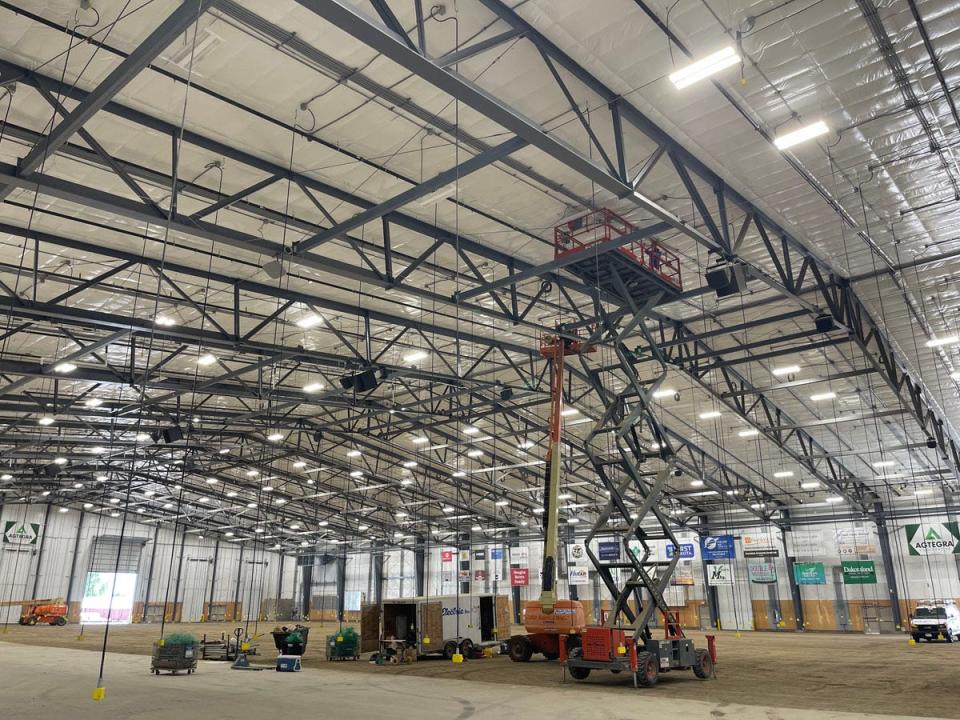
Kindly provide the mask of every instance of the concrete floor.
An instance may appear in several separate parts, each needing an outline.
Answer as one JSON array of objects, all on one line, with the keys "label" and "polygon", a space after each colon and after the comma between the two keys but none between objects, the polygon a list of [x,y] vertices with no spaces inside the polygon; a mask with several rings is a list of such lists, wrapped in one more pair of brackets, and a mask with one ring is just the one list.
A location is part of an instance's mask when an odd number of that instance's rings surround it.
[{"label": "concrete floor", "polygon": [[637,691],[635,695],[586,692],[576,687],[542,688],[509,684],[497,685],[450,679],[439,682],[428,678],[308,668],[298,674],[232,671],[224,663],[202,663],[196,675],[150,675],[148,658],[141,655],[108,654],[105,672],[106,698],[100,703],[91,700],[99,663],[99,653],[81,650],[0,643],[0,705],[2,717],[14,720],[103,720],[104,716],[132,720],[201,720],[213,716],[288,718],[336,717],[340,720],[369,720],[376,718],[447,720],[562,717],[566,720],[605,718],[621,720],[643,716],[683,717],[692,720],[800,720],[833,718],[837,720],[908,719],[905,715],[880,715],[766,707],[670,698]]}]

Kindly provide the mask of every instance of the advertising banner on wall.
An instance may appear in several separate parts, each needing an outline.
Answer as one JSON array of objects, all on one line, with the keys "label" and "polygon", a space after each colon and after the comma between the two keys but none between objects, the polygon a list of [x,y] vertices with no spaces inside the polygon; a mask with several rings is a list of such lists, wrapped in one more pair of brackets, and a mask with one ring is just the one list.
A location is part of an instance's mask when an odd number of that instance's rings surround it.
[{"label": "advertising banner on wall", "polygon": [[[691,559],[695,557],[695,546],[691,543],[680,543],[679,546],[681,559]],[[667,559],[672,559],[678,547],[669,542],[665,545]]]},{"label": "advertising banner on wall", "polygon": [[486,550],[480,549],[482,550],[474,550],[473,555],[473,560],[486,561]]},{"label": "advertising banner on wall", "polygon": [[826,584],[826,578],[825,569],[823,563],[817,562],[803,562],[801,563],[794,563],[794,573],[795,579],[798,585],[822,585]]},{"label": "advertising banner on wall", "polygon": [[758,558],[779,557],[779,538],[772,533],[745,534],[741,536],[741,540],[743,547],[743,554],[745,558]]},{"label": "advertising banner on wall", "polygon": [[[646,560],[653,561],[661,560],[661,541],[648,540],[649,554]],[[644,550],[643,546],[639,540],[634,539],[627,542],[631,553],[636,557],[642,557]]]},{"label": "advertising banner on wall", "polygon": [[567,544],[568,560],[568,564],[583,565],[589,563],[585,545],[581,544]]},{"label": "advertising banner on wall", "polygon": [[510,568],[510,578],[511,586],[527,586],[529,583],[529,568]]},{"label": "advertising banner on wall", "polygon": [[700,538],[701,553],[704,560],[717,560],[734,559],[736,555],[735,541],[733,535],[722,535],[718,536],[709,536]]},{"label": "advertising banner on wall", "polygon": [[452,550],[441,550],[441,562],[446,563],[453,561],[454,551]]},{"label": "advertising banner on wall", "polygon": [[870,560],[851,560],[841,562],[843,580],[844,584],[876,584],[877,580],[874,561]]},{"label": "advertising banner on wall", "polygon": [[97,624],[108,623],[129,624],[132,619],[132,611],[136,586],[137,573],[87,572],[80,612],[80,619],[82,623]]},{"label": "advertising banner on wall", "polygon": [[777,582],[777,575],[776,566],[774,562],[768,560],[758,559],[749,559],[747,563],[748,577],[750,582],[760,584],[768,584]]},{"label": "advertising banner on wall", "polygon": [[503,559],[504,554],[502,548],[491,548],[490,551],[490,560],[499,561]]},{"label": "advertising banner on wall", "polygon": [[589,584],[589,576],[588,569],[586,566],[568,565],[568,583],[571,585],[585,585]]},{"label": "advertising banner on wall", "polygon": [[470,562],[470,550],[461,550],[459,553],[459,560],[463,562]]},{"label": "advertising banner on wall", "polygon": [[876,544],[874,543],[873,534],[869,528],[863,527],[851,527],[847,528],[840,528],[835,530],[835,538],[838,556],[845,557],[864,554],[872,554],[877,552]]},{"label": "advertising banner on wall", "polygon": [[469,582],[471,575],[469,570],[458,570],[458,578],[460,582]]},{"label": "advertising banner on wall", "polygon": [[731,586],[734,585],[732,564],[712,564],[707,566],[707,581],[709,586]]},{"label": "advertising banner on wall", "polygon": [[600,560],[608,561],[609,560],[620,560],[620,543],[615,541],[598,542],[598,556]]},{"label": "advertising banner on wall", "polygon": [[676,567],[674,573],[671,578],[671,585],[682,586],[691,586],[695,585],[692,562],[680,562]]},{"label": "advertising banner on wall", "polygon": [[820,557],[827,554],[824,545],[822,532],[819,530],[793,530],[785,534],[794,557]]},{"label": "advertising banner on wall", "polygon": [[25,523],[14,521],[6,521],[4,526],[3,539],[3,543],[23,546],[30,545],[36,545],[40,534],[41,525],[38,523]]},{"label": "advertising banner on wall", "polygon": [[949,522],[943,523],[932,522],[920,524],[905,524],[905,532],[909,542],[909,555],[933,555],[960,554],[960,530],[957,522]]},{"label": "advertising banner on wall", "polygon": [[529,548],[524,546],[514,547],[510,548],[510,560],[511,564],[525,566],[529,565]]},{"label": "advertising banner on wall", "polygon": [[483,582],[487,581],[489,576],[486,570],[478,569],[474,571],[474,582]]}]

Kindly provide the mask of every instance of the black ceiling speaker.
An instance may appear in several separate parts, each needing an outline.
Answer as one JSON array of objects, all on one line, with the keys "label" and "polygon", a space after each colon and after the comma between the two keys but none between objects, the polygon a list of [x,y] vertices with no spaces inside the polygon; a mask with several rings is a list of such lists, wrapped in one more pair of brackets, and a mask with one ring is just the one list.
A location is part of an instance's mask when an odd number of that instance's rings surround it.
[{"label": "black ceiling speaker", "polygon": [[730,296],[741,292],[745,284],[742,265],[721,261],[707,268],[705,276],[709,287],[715,291],[718,298]]},{"label": "black ceiling speaker", "polygon": [[505,401],[509,401],[513,396],[513,390],[510,388],[504,388],[500,393],[501,400]]},{"label": "black ceiling speaker", "polygon": [[380,383],[377,378],[374,370],[369,369],[362,372],[340,378],[340,383],[343,389],[349,390],[351,389],[361,393],[368,392],[378,387]]},{"label": "black ceiling speaker", "polygon": [[43,469],[44,474],[51,478],[55,477],[60,473],[61,469],[59,465],[54,463],[52,464],[46,465]]},{"label": "black ceiling speaker", "polygon": [[837,327],[832,316],[828,314],[821,314],[815,318],[815,327],[818,332],[829,332],[833,330]]},{"label": "black ceiling speaker", "polygon": [[153,436],[155,441],[161,441],[167,444],[171,444],[179,441],[184,438],[183,430],[180,426],[174,425],[159,431]]}]

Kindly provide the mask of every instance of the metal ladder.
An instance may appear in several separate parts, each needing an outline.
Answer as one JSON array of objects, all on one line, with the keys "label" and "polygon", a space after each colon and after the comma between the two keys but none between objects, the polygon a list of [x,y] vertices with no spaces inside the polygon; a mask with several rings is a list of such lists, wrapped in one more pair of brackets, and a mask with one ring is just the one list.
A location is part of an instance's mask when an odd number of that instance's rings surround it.
[{"label": "metal ladder", "polygon": [[[664,355],[645,324],[650,312],[664,297],[662,292],[648,296],[639,307],[626,288],[615,267],[611,267],[614,282],[620,289],[627,307],[615,313],[607,313],[597,298],[594,303],[598,325],[586,343],[613,347],[618,360],[615,369],[617,379],[625,384],[619,392],[610,392],[601,378],[602,370],[590,368],[584,356],[579,356],[583,369],[605,409],[585,440],[586,453],[610,498],[585,538],[586,553],[615,601],[605,623],[606,627],[621,627],[621,614],[633,629],[634,640],[650,636],[648,625],[654,610],[661,610],[672,637],[683,637],[682,631],[663,597],[680,557],[679,544],[658,504],[674,465],[674,453],[669,440],[651,409],[652,396],[664,380],[668,368]],[[591,540],[598,535],[610,535],[610,518],[621,518],[627,527],[622,536],[622,551],[625,561],[609,562],[601,560],[591,549]],[[659,364],[659,371],[651,381],[642,381],[635,368],[636,355],[626,347],[624,340],[638,330],[645,338],[653,360]],[[675,546],[671,560],[654,560],[643,523],[652,513],[667,539]],[[645,430],[652,438],[663,465],[652,480],[639,469],[650,453],[644,450],[641,437]],[[636,556],[629,545],[632,540],[639,540],[641,552]],[[640,501],[634,510],[628,505],[628,492]],[[634,612],[627,603],[632,595],[639,612]],[[615,570],[624,570],[625,580],[614,575]],[[642,590],[647,591],[651,602],[645,602]],[[613,445],[614,453],[607,455],[608,445]]]}]

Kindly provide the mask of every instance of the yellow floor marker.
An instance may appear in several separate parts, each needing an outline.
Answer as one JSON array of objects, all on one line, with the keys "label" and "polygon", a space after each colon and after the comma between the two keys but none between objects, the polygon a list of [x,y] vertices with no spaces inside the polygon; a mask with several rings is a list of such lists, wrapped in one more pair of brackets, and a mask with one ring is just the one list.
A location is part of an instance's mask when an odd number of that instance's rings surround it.
[{"label": "yellow floor marker", "polygon": [[92,695],[92,701],[102,701],[105,696],[105,688],[101,687],[98,687],[93,690]]},{"label": "yellow floor marker", "polygon": [[739,639],[742,637],[741,632],[739,631],[737,631],[735,635],[736,638]]},{"label": "yellow floor marker", "polygon": [[463,659],[463,655],[458,652],[459,653],[455,653],[452,657],[452,662],[455,663],[462,663],[464,658]]},{"label": "yellow floor marker", "polygon": [[81,633],[82,634],[78,634],[78,635],[76,638],[77,641],[81,641],[85,640],[85,636]]},{"label": "yellow floor marker", "polygon": [[911,646],[915,646],[917,645],[917,641],[912,637],[911,636],[908,640],[908,645]]}]

